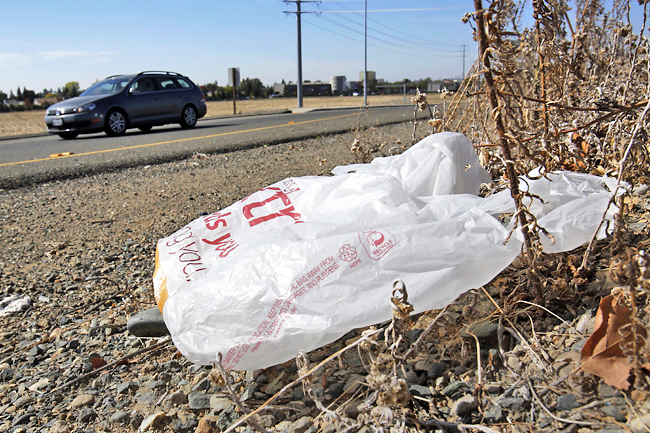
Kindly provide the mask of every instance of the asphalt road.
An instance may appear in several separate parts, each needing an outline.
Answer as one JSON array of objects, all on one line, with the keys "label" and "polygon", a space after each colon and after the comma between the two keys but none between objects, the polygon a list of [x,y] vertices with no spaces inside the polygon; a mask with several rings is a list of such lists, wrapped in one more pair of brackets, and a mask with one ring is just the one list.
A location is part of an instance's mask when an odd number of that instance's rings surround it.
[{"label": "asphalt road", "polygon": [[219,153],[350,131],[356,128],[359,118],[363,125],[378,125],[408,121],[413,119],[413,106],[380,106],[371,108],[360,117],[360,108],[350,108],[314,110],[298,113],[287,113],[203,119],[193,129],[185,130],[176,125],[155,128],[146,134],[136,129],[130,130],[122,137],[109,137],[103,134],[82,135],[73,140],[64,140],[55,135],[48,135],[4,140],[0,141],[0,188],[8,189],[37,183],[136,166],[184,159],[195,153]]}]

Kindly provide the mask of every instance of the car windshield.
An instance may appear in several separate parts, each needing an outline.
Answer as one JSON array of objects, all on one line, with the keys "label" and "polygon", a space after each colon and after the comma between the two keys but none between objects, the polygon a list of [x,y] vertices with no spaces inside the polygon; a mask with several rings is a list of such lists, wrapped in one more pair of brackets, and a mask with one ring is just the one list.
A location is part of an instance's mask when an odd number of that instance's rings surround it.
[{"label": "car windshield", "polygon": [[129,82],[132,78],[124,77],[120,78],[116,77],[116,78],[107,79],[96,83],[83,92],[80,96],[105,95],[116,93],[123,89]]}]

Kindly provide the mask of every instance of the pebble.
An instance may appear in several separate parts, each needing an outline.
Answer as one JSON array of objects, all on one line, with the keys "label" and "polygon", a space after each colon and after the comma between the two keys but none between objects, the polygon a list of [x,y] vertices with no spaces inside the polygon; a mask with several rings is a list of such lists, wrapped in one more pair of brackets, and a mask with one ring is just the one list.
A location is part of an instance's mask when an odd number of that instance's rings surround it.
[{"label": "pebble", "polygon": [[557,411],[569,411],[574,409],[580,406],[575,395],[570,393],[559,396],[557,402]]},{"label": "pebble", "polygon": [[429,388],[424,386],[418,385],[408,385],[409,393],[410,391],[411,395],[417,396],[425,399],[429,399],[433,397],[433,396]]},{"label": "pebble", "polygon": [[605,415],[614,418],[617,422],[624,423],[627,421],[627,418],[625,410],[625,406],[621,406],[605,405],[600,408],[601,412]]},{"label": "pebble", "polygon": [[461,417],[469,414],[473,411],[478,408],[479,404],[478,400],[472,394],[467,394],[456,400],[453,404],[451,410],[451,414]]},{"label": "pebble", "polygon": [[151,429],[160,429],[168,421],[168,417],[164,411],[160,411],[146,417],[141,423],[138,429],[138,432],[143,432],[147,431]]},{"label": "pebble", "polygon": [[188,395],[188,400],[189,408],[195,410],[206,409],[210,409],[211,406],[210,401],[212,395],[201,392],[193,392]]},{"label": "pebble", "polygon": [[110,420],[111,423],[127,423],[129,420],[130,416],[129,412],[118,410],[113,414],[111,415]]},{"label": "pebble", "polygon": [[127,328],[128,332],[137,337],[160,337],[169,334],[162,315],[158,308],[150,308],[134,315],[130,317],[127,323]]},{"label": "pebble", "polygon": [[72,409],[77,409],[82,407],[89,406],[93,405],[95,402],[95,397],[92,395],[85,394],[78,396],[70,403],[69,408]]},{"label": "pebble", "polygon": [[484,341],[494,339],[497,337],[498,324],[488,321],[482,321],[473,324],[468,327],[464,328],[461,332],[461,337],[468,339],[473,339],[472,334],[473,334],[480,340]]},{"label": "pebble", "polygon": [[447,365],[443,363],[439,362],[435,362],[430,365],[430,366],[427,371],[427,376],[431,379],[435,379],[439,377],[446,371],[447,371]]}]

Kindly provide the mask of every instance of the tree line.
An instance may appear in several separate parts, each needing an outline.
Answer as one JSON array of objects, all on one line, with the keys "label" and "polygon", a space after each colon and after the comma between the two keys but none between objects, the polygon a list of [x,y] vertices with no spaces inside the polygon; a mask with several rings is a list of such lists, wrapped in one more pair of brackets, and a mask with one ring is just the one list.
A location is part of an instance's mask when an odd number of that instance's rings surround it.
[{"label": "tree line", "polygon": [[[44,89],[40,92],[18,87],[15,93],[11,90],[8,94],[0,89],[0,112],[13,111],[22,111],[36,109],[44,109],[55,102],[79,96],[82,92],[79,83],[74,80],[56,89]],[[268,97],[274,93],[273,86],[265,86],[259,78],[243,78],[235,89],[235,95],[239,98],[253,98]],[[199,86],[208,101],[230,100],[233,96],[233,86],[219,86],[216,80],[214,82]],[[426,89],[429,82],[434,81],[430,78],[416,80],[418,88]],[[38,98],[45,98],[50,99],[40,104],[35,103]],[[17,101],[23,104],[12,104],[8,101]],[[407,79],[403,82],[412,82]]]}]

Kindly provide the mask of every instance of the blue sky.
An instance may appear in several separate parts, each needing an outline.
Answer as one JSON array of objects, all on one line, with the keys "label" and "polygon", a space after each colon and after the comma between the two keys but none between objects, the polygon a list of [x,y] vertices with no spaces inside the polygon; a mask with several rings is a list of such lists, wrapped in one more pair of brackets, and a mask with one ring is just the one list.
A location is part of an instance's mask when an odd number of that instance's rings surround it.
[{"label": "blue sky", "polygon": [[[266,85],[297,80],[297,39],[295,14],[288,15],[283,11],[295,11],[295,3],[285,3],[281,0],[197,0],[190,2],[159,0],[96,0],[92,1],[62,0],[55,2],[40,0],[3,1],[0,31],[0,90],[16,92],[17,87],[38,91],[65,86],[68,81],[78,81],[82,89],[109,75],[147,70],[169,70],[188,75],[197,85],[217,81],[219,85],[227,85],[227,68],[239,66],[241,77],[258,78]],[[368,0],[368,69],[387,81],[426,78],[458,78],[463,72],[463,44],[465,48],[465,72],[476,59],[476,45],[472,39],[470,26],[461,22],[463,14],[473,10],[473,0],[438,1],[424,0]],[[344,75],[350,80],[357,80],[364,67],[363,0],[324,0],[319,3],[302,3],[302,10],[321,14],[302,14],[302,49],[303,79],[329,81],[332,75]]]}]

